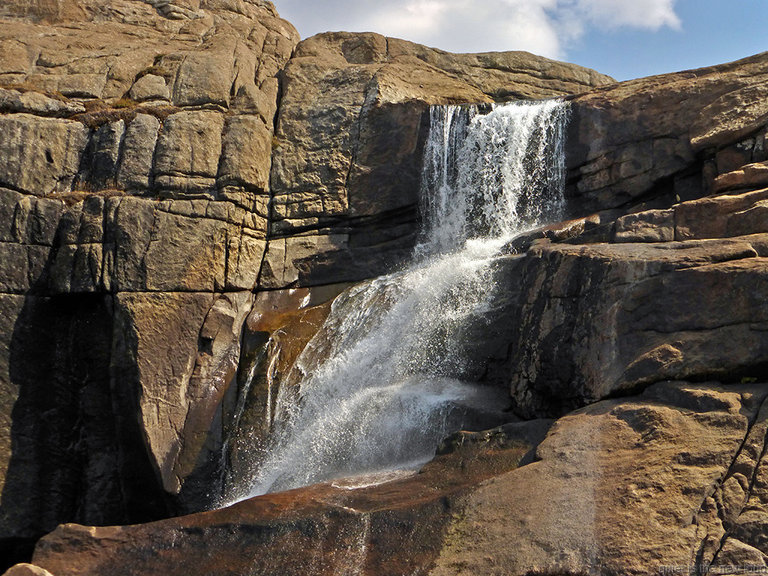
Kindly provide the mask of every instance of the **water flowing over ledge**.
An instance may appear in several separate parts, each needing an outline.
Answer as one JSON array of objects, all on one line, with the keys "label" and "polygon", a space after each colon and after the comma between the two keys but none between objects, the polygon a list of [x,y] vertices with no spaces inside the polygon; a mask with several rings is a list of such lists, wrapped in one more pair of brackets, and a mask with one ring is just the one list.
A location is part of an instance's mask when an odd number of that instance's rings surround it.
[{"label": "water flowing over ledge", "polygon": [[325,324],[300,355],[278,393],[271,441],[241,497],[288,489],[331,479],[419,466],[433,455],[437,443],[448,433],[461,427],[474,409],[504,409],[505,391],[476,385],[477,369],[466,351],[466,336],[472,325],[483,321],[493,295],[494,260],[502,246],[518,233],[558,218],[563,210],[564,165],[563,148],[568,106],[559,100],[515,103],[491,107],[451,106],[431,108],[430,131],[425,150],[422,193],[424,227],[411,264],[399,272],[356,285],[337,299]]}]

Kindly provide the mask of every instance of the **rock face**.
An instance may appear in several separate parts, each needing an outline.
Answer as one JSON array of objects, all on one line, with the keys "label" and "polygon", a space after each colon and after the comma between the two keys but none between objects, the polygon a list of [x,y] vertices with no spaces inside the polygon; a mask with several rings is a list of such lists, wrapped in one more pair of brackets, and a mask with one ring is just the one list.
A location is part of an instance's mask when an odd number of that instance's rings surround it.
[{"label": "rock face", "polygon": [[535,421],[509,425],[484,436],[458,435],[421,474],[369,489],[352,490],[343,483],[322,485],[255,498],[221,510],[134,527],[88,528],[76,525],[64,525],[41,542],[33,562],[59,576],[76,573],[109,574],[115,564],[106,559],[110,556],[121,564],[121,570],[128,575],[150,574],[162,570],[187,573],[318,575],[422,573],[439,551],[441,536],[472,484],[514,468],[541,439],[552,422]]},{"label": "rock face", "polygon": [[677,199],[688,200],[712,192],[716,177],[733,171],[747,164],[766,161],[765,137],[768,114],[764,99],[768,60],[763,54],[729,64],[625,82],[586,93],[572,99],[573,113],[568,140],[569,193],[578,212],[585,213],[653,201],[668,205]]},{"label": "rock face", "polygon": [[629,393],[654,382],[679,379],[738,381],[743,378],[764,378],[768,341],[763,336],[766,328],[765,301],[768,282],[765,254],[767,222],[761,215],[768,189],[734,195],[714,196],[677,204],[666,210],[652,210],[630,214],[602,226],[600,243],[587,219],[562,226],[559,239],[551,229],[532,234],[541,235],[524,254],[503,258],[498,262],[496,318],[491,324],[497,340],[508,343],[508,358],[490,369],[489,379],[510,384],[516,410],[523,415],[557,415],[603,398]]},{"label": "rock face", "polygon": [[542,98],[562,96],[612,82],[609,78],[586,69],[552,61],[521,52],[455,55],[375,34],[326,33],[301,42],[284,72],[284,92],[278,117],[272,179],[273,197],[271,231],[274,238],[289,237],[271,242],[266,258],[268,286],[283,287],[294,283],[313,284],[365,278],[385,272],[410,252],[418,229],[418,221],[421,157],[427,128],[425,111],[433,104],[484,102],[514,98]]},{"label": "rock face", "polygon": [[[0,6],[0,387],[0,546],[10,559],[24,559],[34,540],[66,520],[92,524],[135,523],[199,509],[218,499],[229,470],[247,466],[236,446],[263,434],[271,408],[265,403],[266,351],[287,364],[314,333],[337,290],[325,285],[368,278],[407,258],[417,229],[418,166],[426,128],[424,112],[430,103],[568,94],[611,81],[596,72],[520,53],[457,56],[377,35],[327,34],[298,44],[297,32],[269,3],[259,0],[8,0]],[[280,288],[314,287],[298,300]],[[269,311],[269,301],[282,303],[279,311]]]},{"label": "rock face", "polygon": [[[117,564],[125,573],[444,574],[646,574],[671,569],[766,565],[768,510],[765,474],[767,327],[768,271],[766,54],[722,66],[617,84],[596,72],[521,53],[455,55],[374,34],[328,33],[304,40],[262,0],[6,0],[0,7],[0,511],[0,566],[31,559],[32,544],[45,533],[30,564],[10,573],[111,574]],[[569,218],[514,239],[497,261],[486,325],[467,335],[467,351],[477,359],[476,377],[509,389],[515,415],[529,419],[484,434],[459,433],[420,474],[366,490],[327,485],[249,500],[226,509],[168,519],[215,504],[249,468],[271,425],[277,390],[291,384],[290,367],[326,318],[335,297],[351,283],[380,274],[408,259],[419,227],[419,171],[431,104],[568,96],[572,111],[567,150]]]},{"label": "rock face", "polygon": [[[214,557],[218,574],[282,573],[287,574],[574,574],[654,574],[665,566],[696,570],[732,564],[766,565],[766,548],[760,531],[765,520],[754,512],[764,507],[761,474],[766,421],[765,384],[727,386],[678,382],[652,386],[641,396],[599,402],[559,420],[540,443],[548,421],[514,424],[489,435],[456,437],[420,475],[377,487],[350,491],[327,485],[260,497],[214,512],[135,527],[99,528],[65,525],[43,539],[35,552],[34,563],[60,576],[71,574],[108,574],[117,560],[128,574],[205,572]],[[518,456],[535,444],[535,461]]]},{"label": "rock face", "polygon": [[211,486],[210,479],[223,475],[217,460],[222,442],[221,410],[239,364],[241,329],[253,303],[266,242],[271,138],[277,106],[278,74],[298,41],[297,31],[266,2],[160,2],[118,1],[41,2],[5,2],[0,9],[0,125],[4,136],[0,141],[0,302],[3,312],[0,394],[2,398],[0,548],[19,547],[67,519],[99,524],[148,520],[202,505]]}]

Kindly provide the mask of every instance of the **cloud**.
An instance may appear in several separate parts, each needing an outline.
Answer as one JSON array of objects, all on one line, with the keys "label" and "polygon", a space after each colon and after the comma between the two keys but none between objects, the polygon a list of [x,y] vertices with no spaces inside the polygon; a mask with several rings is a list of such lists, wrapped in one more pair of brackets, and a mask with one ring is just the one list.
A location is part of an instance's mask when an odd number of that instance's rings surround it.
[{"label": "cloud", "polygon": [[675,0],[484,0],[328,0],[316,0],[307,6],[306,0],[275,0],[281,14],[295,24],[304,37],[318,32],[330,30],[373,31],[455,52],[476,52],[500,50],[524,50],[554,58],[563,58],[569,46],[585,34],[590,27],[611,30],[624,27],[654,30],[664,27],[679,28],[681,23],[674,10]]},{"label": "cloud", "polygon": [[614,0],[578,0],[577,5],[582,14],[598,26],[606,28],[630,27],[653,30],[657,30],[663,27],[680,28],[681,23],[674,9],[674,0],[648,0],[624,2],[618,2]]}]

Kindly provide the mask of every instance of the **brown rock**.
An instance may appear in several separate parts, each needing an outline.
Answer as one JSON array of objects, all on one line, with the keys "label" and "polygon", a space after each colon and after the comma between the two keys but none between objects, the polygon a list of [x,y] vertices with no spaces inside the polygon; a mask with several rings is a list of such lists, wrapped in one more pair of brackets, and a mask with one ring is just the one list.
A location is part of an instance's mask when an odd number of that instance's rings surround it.
[{"label": "brown rock", "polygon": [[768,223],[764,218],[768,193],[768,189],[737,195],[727,195],[704,198],[675,206],[675,237],[680,240],[708,238],[721,238],[768,232]]},{"label": "brown rock", "polygon": [[539,461],[485,482],[470,497],[449,528],[447,541],[431,574],[493,574],[501,565],[506,574],[555,573],[590,573],[657,574],[663,565],[695,570],[706,561],[696,554],[711,537],[718,542],[724,530],[718,519],[710,524],[706,518],[711,494],[717,492],[749,428],[749,418],[754,416],[765,395],[764,388],[714,388],[673,383],[656,386],[641,397],[601,402],[559,420],[536,452]]},{"label": "brown rock", "polygon": [[[602,402],[560,419],[539,444],[548,422],[512,424],[483,435],[458,434],[419,475],[382,485],[350,491],[323,485],[255,498],[225,509],[141,526],[114,528],[90,528],[74,525],[62,526],[39,543],[33,561],[61,576],[85,569],[90,575],[106,574],[119,561],[129,575],[165,570],[200,573],[214,569],[227,574],[262,572],[336,574],[352,571],[361,574],[474,574],[589,573],[597,571],[625,574],[656,574],[661,566],[683,566],[695,570],[710,562],[761,558],[752,544],[716,546],[713,557],[697,555],[712,541],[719,542],[725,530],[713,504],[720,496],[724,480],[734,476],[730,464],[749,450],[750,422],[764,423],[765,386],[694,385],[682,382],[658,384],[641,396]],[[537,446],[535,459],[521,457],[531,445]]]},{"label": "brown rock", "polygon": [[714,179],[713,192],[720,192],[737,189],[744,189],[764,187],[768,184],[768,163],[764,162],[746,164],[738,169],[721,175]]},{"label": "brown rock", "polygon": [[54,576],[46,570],[34,565],[25,563],[15,565],[5,572],[3,576]]},{"label": "brown rock", "polygon": [[136,81],[131,88],[129,92],[130,97],[134,100],[140,102],[148,100],[170,100],[170,93],[164,77],[153,74],[146,74]]},{"label": "brown rock", "polygon": [[652,210],[629,215],[619,218],[616,222],[614,233],[614,242],[667,242],[675,240],[675,210]]},{"label": "brown rock", "polygon": [[123,153],[117,177],[117,186],[121,189],[129,191],[150,189],[153,184],[152,180],[153,160],[160,122],[153,116],[146,114],[137,114],[135,118],[128,124],[123,142]]},{"label": "brown rock", "polygon": [[269,191],[269,176],[271,161],[272,129],[256,116],[240,115],[227,120],[224,129],[224,134],[222,144],[222,161],[219,171],[218,183],[220,187],[236,185],[243,186],[266,195]]},{"label": "brown rock", "polygon": [[[0,60],[0,85],[18,88],[0,92],[0,111],[70,117],[75,115],[90,126],[99,128],[83,161],[89,173],[81,174],[77,186],[90,191],[118,187],[131,190],[161,189],[169,194],[213,195],[221,153],[222,112],[228,109],[250,111],[259,115],[266,126],[272,126],[277,105],[277,74],[290,56],[299,36],[290,24],[280,19],[270,3],[210,0],[204,6],[165,1],[154,4],[129,0],[84,0],[78,3],[46,2],[28,3],[14,0],[0,12],[0,19],[5,18],[0,35],[0,52],[9,57]],[[3,141],[12,148],[0,149],[0,157],[12,164],[0,165],[0,183],[33,194],[68,191],[83,154],[85,130],[76,138],[56,132],[58,125],[27,118],[17,117],[3,130],[10,135],[23,129],[24,133]],[[104,134],[100,126],[122,119],[130,125],[137,111],[168,117],[168,110],[158,110],[157,101],[170,98],[178,106],[204,106],[218,110],[183,112],[163,127],[156,156],[156,174],[150,174],[154,135],[158,129],[145,119],[128,131],[121,155],[124,166],[104,162]],[[269,136],[262,135],[253,161],[258,167],[258,183],[264,190],[270,155]],[[238,148],[230,146],[222,159],[226,165],[227,153],[238,153]],[[82,104],[69,98],[89,100],[86,114]],[[18,163],[23,161],[35,163],[39,170]],[[120,145],[120,138],[113,138],[109,146]],[[46,170],[46,149],[52,157]],[[27,182],[16,182],[22,173]]]},{"label": "brown rock", "polygon": [[248,217],[244,210],[228,203],[219,203],[202,200],[156,202],[135,198],[120,198],[112,209],[115,247],[113,285],[119,290],[186,291],[211,292],[229,288],[250,290],[255,287],[265,246],[262,229],[250,227],[260,223]]},{"label": "brown rock", "polygon": [[69,190],[79,167],[80,157],[86,146],[88,131],[82,124],[65,120],[42,118],[25,114],[16,114],[7,116],[0,116],[0,129],[4,136],[0,144],[0,184],[21,192],[41,196],[52,193]]},{"label": "brown rock", "polygon": [[707,240],[653,244],[595,244],[578,246],[561,244],[538,245],[522,257],[513,257],[505,263],[509,280],[500,280],[500,285],[514,288],[507,308],[512,315],[500,313],[495,319],[511,350],[508,367],[489,376],[502,382],[511,375],[513,397],[520,412],[551,414],[664,379],[720,377],[734,379],[760,371],[768,342],[754,335],[766,321],[761,303],[763,290],[767,289],[765,260],[757,255],[763,249],[761,236],[727,240]]},{"label": "brown rock", "polygon": [[63,526],[39,545],[34,561],[61,576],[81,570],[93,575],[106,574],[118,561],[127,576],[150,573],[161,569],[190,573],[216,572],[230,575],[254,573],[296,575],[311,573],[328,576],[353,572],[363,574],[406,574],[425,571],[438,552],[444,526],[468,489],[479,481],[515,467],[547,431],[549,420],[507,425],[479,442],[466,442],[461,448],[445,454],[426,467],[422,473],[387,484],[359,490],[349,490],[342,481],[248,500],[225,509],[142,526],[123,528],[91,528],[74,525]]},{"label": "brown rock", "polygon": [[[574,209],[581,213],[612,208],[657,197],[662,199],[660,207],[668,207],[676,201],[697,198],[709,191],[709,179],[702,165],[701,155],[713,159],[718,149],[737,144],[747,146],[742,140],[764,130],[765,99],[762,95],[768,67],[768,58],[763,54],[725,65],[629,81],[588,92],[572,99],[572,119],[569,127],[567,160],[570,176],[568,193],[574,200]],[[759,154],[753,140],[748,152],[750,158]],[[766,159],[757,158],[740,163]]]},{"label": "brown rock", "polygon": [[21,92],[17,90],[8,90],[0,88],[0,112],[5,113],[24,113],[33,114],[41,116],[60,116],[64,117],[86,112],[85,108],[81,103],[64,101],[56,98],[52,98],[36,92]]},{"label": "brown rock", "polygon": [[[381,273],[408,254],[414,240],[422,151],[425,134],[424,112],[430,104],[485,102],[515,94],[529,99],[563,95],[610,82],[606,77],[587,70],[523,53],[455,55],[374,34],[326,33],[303,41],[285,70],[272,173],[274,213],[273,232],[283,234],[314,229],[331,236],[349,232],[349,239],[338,245],[338,253],[322,260],[319,275],[309,269],[301,283],[325,283],[334,275],[336,279],[357,280]],[[296,254],[287,242],[286,261],[302,260],[301,245],[296,244]],[[374,245],[379,261],[366,253]],[[380,235],[377,241],[370,237],[372,227]]]},{"label": "brown rock", "polygon": [[[209,453],[221,447],[221,430],[212,425],[225,393],[234,380],[238,364],[241,328],[253,302],[250,293],[235,293],[219,296],[208,294],[158,293],[154,294],[120,294],[117,299],[116,323],[123,336],[117,343],[118,357],[115,362],[125,370],[125,384],[141,391],[139,408],[148,448],[165,490],[172,494],[179,494],[186,479],[194,472],[218,465]],[[173,350],[172,359],[167,356]]]},{"label": "brown rock", "polygon": [[[741,86],[723,95],[700,111],[699,115],[691,129],[691,144],[696,149],[719,146],[739,140],[765,126],[768,121],[768,105],[766,101],[768,90],[764,85],[748,80],[745,86]],[[756,60],[758,56],[746,61],[748,62]]]},{"label": "brown rock", "polygon": [[184,195],[213,195],[221,148],[221,135],[224,124],[223,116],[214,112],[204,111],[191,111],[174,114],[166,120],[158,139],[155,161],[155,185],[162,190],[177,191]]}]

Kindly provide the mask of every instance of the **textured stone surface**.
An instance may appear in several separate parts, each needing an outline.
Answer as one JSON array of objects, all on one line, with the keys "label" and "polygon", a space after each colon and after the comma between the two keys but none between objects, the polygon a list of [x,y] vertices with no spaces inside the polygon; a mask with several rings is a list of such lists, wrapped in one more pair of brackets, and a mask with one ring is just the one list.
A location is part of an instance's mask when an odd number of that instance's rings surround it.
[{"label": "textured stone surface", "polygon": [[[60,2],[11,0],[0,5],[0,179],[0,306],[3,312],[0,348],[0,488],[0,567],[23,558],[32,541],[66,519],[96,524],[145,521],[201,507],[213,499],[223,478],[219,464],[222,440],[221,401],[237,371],[241,329],[253,300],[266,243],[268,179],[279,73],[299,37],[267,1],[158,2],[85,0]],[[158,196],[184,199],[158,201]]]},{"label": "textured stone surface", "polygon": [[[729,497],[733,484],[752,477],[762,462],[766,385],[718,386],[675,382],[656,385],[640,396],[601,402],[558,420],[541,443],[548,421],[509,425],[484,435],[459,434],[444,444],[438,457],[415,477],[352,492],[324,485],[255,498],[218,511],[135,527],[99,528],[65,525],[41,541],[33,561],[57,574],[107,574],[116,560],[125,566],[126,574],[206,572],[214,557],[218,573],[231,574],[278,571],[285,574],[456,574],[653,574],[665,565],[696,569],[735,560],[765,563],[759,530],[741,534],[729,518],[739,518],[742,526],[762,495],[753,480],[744,484],[755,504]],[[533,445],[536,452],[520,458]]]},{"label": "textured stone surface", "polygon": [[87,141],[87,130],[81,123],[65,120],[44,118],[23,114],[0,116],[0,130],[4,134],[0,146],[0,184],[18,191],[42,196],[53,192],[62,192],[70,189],[78,169],[81,155],[84,151]]},{"label": "textured stone surface", "polygon": [[[0,233],[0,566],[23,557],[38,537],[65,521],[96,525],[145,522],[202,508],[231,488],[231,474],[247,474],[249,453],[268,429],[277,388],[291,384],[290,365],[320,326],[342,284],[388,271],[408,258],[418,225],[418,178],[429,104],[582,94],[572,98],[568,190],[574,220],[549,225],[514,240],[497,263],[494,299],[484,324],[467,333],[464,345],[477,363],[471,375],[509,386],[518,414],[561,416],[590,402],[613,398],[564,416],[532,457],[548,422],[535,421],[483,434],[457,434],[441,448],[442,456],[414,478],[358,492],[326,486],[253,500],[225,510],[133,528],[61,527],[40,545],[36,559],[55,574],[84,573],[205,573],[522,574],[563,572],[655,573],[661,564],[765,564],[768,490],[764,460],[766,415],[762,402],[766,363],[768,237],[766,159],[765,55],[718,67],[616,84],[596,72],[521,53],[455,55],[374,34],[328,33],[303,41],[269,3],[256,0],[5,0],[0,9]],[[719,380],[731,385],[663,383],[667,379]]]},{"label": "textured stone surface", "polygon": [[[326,33],[302,41],[285,70],[272,177],[274,199],[272,232],[279,235],[314,230],[306,239],[270,244],[268,259],[284,262],[283,272],[273,270],[274,285],[321,284],[331,281],[360,279],[379,274],[401,261],[413,245],[416,228],[421,156],[427,127],[424,113],[431,104],[490,101],[512,97],[539,98],[565,95],[610,82],[609,78],[577,66],[563,64],[525,53],[507,53],[455,55],[374,34]],[[305,242],[312,242],[317,261],[307,268]]]},{"label": "textured stone surface", "polygon": [[373,488],[355,490],[328,484],[251,499],[221,510],[137,527],[91,528],[66,524],[42,541],[36,553],[34,562],[60,576],[84,572],[95,576],[109,573],[117,561],[126,575],[148,574],[160,570],[172,573],[268,574],[277,573],[289,575],[384,574],[422,573],[438,552],[442,533],[449,517],[473,483],[515,467],[541,439],[550,425],[549,420],[512,425],[474,440],[467,434],[418,475]]},{"label": "textured stone surface", "polygon": [[[555,414],[621,391],[628,391],[662,379],[719,378],[737,380],[743,376],[761,376],[768,353],[768,341],[763,337],[767,320],[763,304],[768,286],[764,229],[753,230],[761,234],[722,239],[693,240],[689,238],[714,238],[705,232],[719,221],[710,210],[709,220],[699,219],[705,230],[684,229],[689,240],[672,242],[606,243],[580,245],[556,243],[534,246],[523,256],[513,257],[502,265],[508,270],[506,284],[513,286],[509,316],[500,316],[498,322],[507,327],[511,350],[506,369],[495,375],[502,382],[511,374],[512,393],[520,412]],[[675,208],[682,213],[706,202],[716,206],[716,199],[683,203]],[[749,212],[721,213],[723,219],[738,217]]]},{"label": "textured stone surface", "polygon": [[[76,2],[29,2],[12,0],[3,6],[0,19],[5,18],[0,35],[0,111],[15,113],[0,119],[7,137],[0,145],[0,184],[38,195],[69,190],[79,166],[98,164],[98,170],[83,172],[73,185],[80,190],[126,189],[133,192],[156,186],[168,194],[217,196],[217,180],[225,112],[234,117],[241,113],[257,114],[263,123],[259,147],[245,146],[262,177],[257,184],[261,193],[268,191],[263,175],[269,172],[271,131],[277,106],[277,74],[288,59],[299,36],[293,27],[278,17],[272,5],[265,2],[210,0],[194,8],[171,2],[146,3],[135,0],[83,0]],[[113,165],[104,164],[105,124],[112,125],[121,119],[128,134],[113,137]],[[154,166],[152,160],[158,128],[145,118],[132,128],[133,121],[151,114],[162,122]],[[62,119],[27,117],[25,113]]]},{"label": "textured stone surface", "polygon": [[[675,196],[687,201],[710,192],[715,176],[749,163],[765,160],[764,137],[767,120],[764,96],[768,59],[762,54],[733,63],[690,71],[639,79],[588,92],[572,99],[573,112],[568,137],[569,194],[574,200],[574,210],[585,212],[644,202],[658,198],[665,208],[675,202]],[[735,166],[727,166],[722,162],[726,156],[740,157]]]},{"label": "textured stone surface", "polygon": [[[159,472],[163,487],[169,493],[178,495],[185,480],[201,467],[214,467],[203,475],[208,482],[222,471],[216,469],[216,451],[221,445],[221,427],[213,425],[224,395],[235,378],[239,359],[241,329],[254,298],[248,291],[217,296],[204,293],[159,293],[155,295],[132,294],[119,295],[116,304],[116,333],[121,335],[115,345],[115,365],[124,371],[123,384],[142,391],[139,400],[139,412],[151,459]],[[200,490],[211,489],[210,484]]]},{"label": "textured stone surface", "polygon": [[[538,448],[536,462],[483,483],[454,517],[445,545],[431,574],[591,574],[655,574],[664,566],[696,571],[721,556],[721,538],[726,535],[722,515],[731,511],[721,503],[729,480],[738,477],[732,465],[752,449],[747,441],[753,428],[763,424],[766,387],[719,387],[671,383],[654,386],[640,397],[601,402],[559,420]],[[744,506],[739,501],[735,513]],[[753,554],[763,563],[763,555]]]}]

